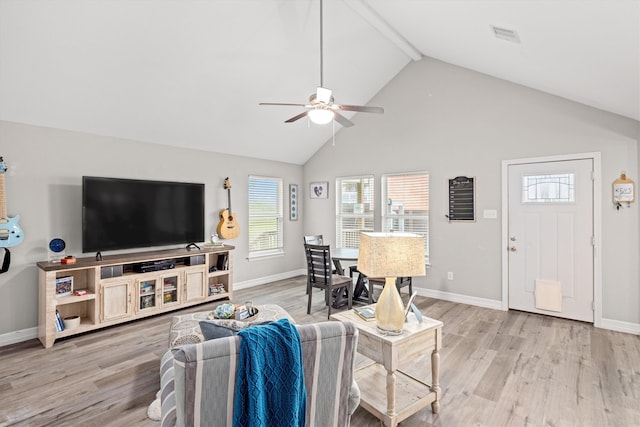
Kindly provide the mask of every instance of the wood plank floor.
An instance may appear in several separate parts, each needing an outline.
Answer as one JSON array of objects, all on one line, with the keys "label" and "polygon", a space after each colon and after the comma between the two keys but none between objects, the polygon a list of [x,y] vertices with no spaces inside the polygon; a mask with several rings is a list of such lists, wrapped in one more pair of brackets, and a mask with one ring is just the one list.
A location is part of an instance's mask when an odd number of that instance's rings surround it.
[{"label": "wood plank floor", "polygon": [[[514,311],[505,312],[420,297],[416,303],[426,315],[444,321],[440,384],[442,388],[441,412],[434,416],[428,407],[401,423],[404,427],[513,426],[610,426],[621,427],[640,426],[640,336],[597,329],[587,324]],[[174,312],[58,341],[46,351],[36,339],[0,348],[0,426],[159,426],[146,418],[146,410],[159,388],[159,359],[166,350],[169,324]],[[321,292],[315,292],[311,315],[306,315],[305,276],[235,292],[234,302],[252,300],[254,304],[277,303],[290,312],[299,324],[325,320],[327,315]],[[352,427],[378,426],[378,420],[359,407],[352,419]],[[429,357],[416,361],[411,373],[427,376]],[[221,302],[185,309],[177,313],[211,310]]]}]

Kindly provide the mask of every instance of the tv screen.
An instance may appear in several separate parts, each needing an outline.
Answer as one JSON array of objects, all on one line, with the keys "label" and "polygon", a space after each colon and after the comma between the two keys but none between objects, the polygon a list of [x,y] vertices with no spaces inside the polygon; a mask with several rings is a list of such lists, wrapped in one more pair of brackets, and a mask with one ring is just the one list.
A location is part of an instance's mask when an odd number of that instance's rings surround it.
[{"label": "tv screen", "polygon": [[83,252],[89,252],[171,245],[204,241],[204,184],[96,177],[83,176],[82,193],[83,204],[82,219],[82,240]]}]

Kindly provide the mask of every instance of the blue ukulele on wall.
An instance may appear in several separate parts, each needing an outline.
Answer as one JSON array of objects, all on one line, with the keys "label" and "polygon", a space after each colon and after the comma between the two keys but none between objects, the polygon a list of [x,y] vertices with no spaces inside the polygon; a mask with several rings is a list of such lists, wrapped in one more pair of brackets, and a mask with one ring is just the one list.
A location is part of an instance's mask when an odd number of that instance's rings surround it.
[{"label": "blue ukulele on wall", "polygon": [[5,183],[4,176],[7,169],[2,157],[0,157],[0,248],[6,248],[15,246],[19,244],[23,241],[24,236],[23,232],[18,223],[19,219],[19,214],[11,218],[8,217],[6,209],[5,196]]}]

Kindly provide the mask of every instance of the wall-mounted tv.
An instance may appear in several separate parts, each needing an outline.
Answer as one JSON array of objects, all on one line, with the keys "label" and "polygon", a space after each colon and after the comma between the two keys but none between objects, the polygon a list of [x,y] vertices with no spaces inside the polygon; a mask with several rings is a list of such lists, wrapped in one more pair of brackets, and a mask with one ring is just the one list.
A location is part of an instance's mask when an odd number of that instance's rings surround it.
[{"label": "wall-mounted tv", "polygon": [[82,214],[82,252],[91,252],[184,244],[204,241],[204,184],[84,176],[82,190],[83,209]]}]

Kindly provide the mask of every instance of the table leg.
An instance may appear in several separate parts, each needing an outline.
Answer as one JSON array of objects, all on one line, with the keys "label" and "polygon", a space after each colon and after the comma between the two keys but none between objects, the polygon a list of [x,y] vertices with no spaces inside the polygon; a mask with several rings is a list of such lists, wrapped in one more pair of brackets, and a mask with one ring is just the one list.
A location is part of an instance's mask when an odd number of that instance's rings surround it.
[{"label": "table leg", "polygon": [[340,275],[344,275],[344,270],[339,259],[332,258],[334,259],[332,259],[336,272],[336,274]]},{"label": "table leg", "polygon": [[440,402],[439,402],[441,391],[439,384],[439,371],[440,357],[439,352],[437,347],[433,351],[431,356],[432,374],[432,380],[431,391],[436,392],[436,400],[431,403],[433,413],[436,414],[439,412]]},{"label": "table leg", "polygon": [[395,407],[396,391],[396,376],[395,371],[389,371],[388,370],[386,380],[387,404],[387,415],[392,418],[396,415]]},{"label": "table leg", "polygon": [[361,299],[360,299],[363,293],[367,291],[367,298],[368,298],[368,291],[366,288],[364,275],[360,272],[358,272],[358,276],[356,282],[356,286],[355,284],[353,299],[355,300],[359,300],[365,302],[369,302],[368,299]]}]

